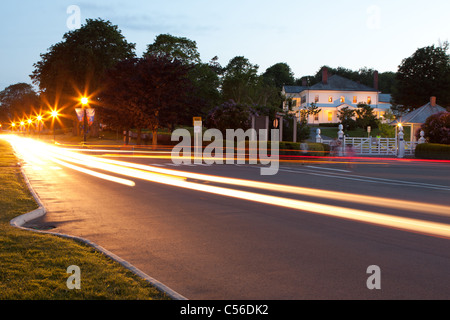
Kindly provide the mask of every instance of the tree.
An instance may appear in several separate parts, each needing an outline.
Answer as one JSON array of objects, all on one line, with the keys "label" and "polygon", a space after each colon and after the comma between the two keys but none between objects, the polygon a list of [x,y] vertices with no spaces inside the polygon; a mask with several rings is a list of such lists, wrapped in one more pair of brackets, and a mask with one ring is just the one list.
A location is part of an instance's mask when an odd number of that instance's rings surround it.
[{"label": "tree", "polygon": [[231,100],[216,107],[208,114],[207,123],[210,128],[214,128],[220,130],[224,135],[227,129],[242,129],[245,131],[251,128],[251,116],[257,114],[256,110],[246,104],[237,103]]},{"label": "tree", "polygon": [[112,112],[116,111],[125,116],[123,125],[134,125],[138,130],[145,127],[150,129],[153,135],[153,145],[157,146],[157,132],[159,128],[166,126],[172,127],[183,115],[182,110],[188,102],[188,94],[192,89],[191,83],[188,78],[189,66],[184,65],[178,60],[173,60],[169,57],[163,56],[148,56],[144,58],[130,59],[120,62],[106,74],[104,81],[105,85],[100,96],[102,107],[106,109],[103,113],[110,117]]},{"label": "tree", "polygon": [[321,111],[318,106],[317,106],[315,102],[311,103],[305,108],[307,117],[310,116],[314,117],[313,118],[313,123],[314,125],[316,115],[318,115]]},{"label": "tree", "polygon": [[111,128],[127,132],[125,143],[128,144],[129,140],[128,133],[133,127],[144,128],[148,126],[149,122],[146,116],[139,109],[138,98],[136,90],[139,80],[137,69],[138,59],[133,58],[121,61],[117,65],[106,72],[103,81],[103,89],[99,95],[100,104],[97,110],[102,123]]},{"label": "tree", "polygon": [[230,60],[228,64],[224,69],[224,72],[222,86],[222,97],[223,101],[227,101],[232,100],[239,104],[242,103],[252,103],[251,98],[252,90],[254,91],[259,84],[259,80],[258,72],[259,66],[253,64],[246,58],[242,56],[237,56]]},{"label": "tree", "polygon": [[112,25],[110,21],[88,19],[81,28],[64,34],[62,41],[50,47],[47,53],[41,55],[41,61],[34,64],[34,71],[30,77],[39,88],[43,97],[52,105],[69,106],[73,111],[81,95],[89,95],[91,102],[96,102],[96,96],[102,88],[102,81],[104,73],[122,60],[134,57],[135,44],[128,43],[116,25]]},{"label": "tree", "polygon": [[285,85],[294,85],[295,81],[294,75],[291,69],[287,63],[278,63],[266,69],[262,76],[264,80],[267,84],[277,88],[280,90]]},{"label": "tree", "polygon": [[398,70],[396,79],[397,83],[397,89],[393,94],[393,98],[395,103],[414,109],[422,106],[432,96],[437,96],[441,104],[446,106],[450,105],[450,57],[448,53],[449,43],[447,42],[440,46],[430,46],[417,49],[413,55],[403,60]]},{"label": "tree", "polygon": [[377,128],[377,120],[376,116],[373,111],[373,108],[369,105],[363,103],[359,103],[355,112],[357,116],[356,123],[357,126],[366,130],[369,125],[373,129]]},{"label": "tree", "polygon": [[38,112],[40,101],[38,94],[36,93],[31,85],[26,83],[17,83],[9,86],[0,92],[0,121],[4,122],[16,120],[31,116],[33,114]]},{"label": "tree", "polygon": [[185,108],[184,112],[191,116],[206,116],[212,108],[220,103],[221,96],[219,90],[221,81],[219,76],[211,64],[199,63],[194,65],[193,65],[189,72],[188,76],[191,81],[193,86],[193,90],[190,95],[191,99],[190,105]]},{"label": "tree", "polygon": [[[446,144],[450,144],[450,112],[443,112],[430,116],[426,121],[421,127],[425,134],[425,136],[429,143]],[[416,135],[416,137],[419,138],[420,130],[416,133],[411,133]]]},{"label": "tree", "polygon": [[185,64],[197,64],[201,62],[200,55],[198,51],[196,42],[192,40],[188,39],[184,37],[179,37],[173,36],[169,34],[162,34],[157,36],[153,44],[148,45],[147,50],[144,54],[144,57],[149,56],[165,56],[171,58],[172,60],[176,59],[180,61]]},{"label": "tree", "polygon": [[338,118],[341,122],[343,126],[346,131],[350,130],[354,130],[356,127],[356,121],[354,120],[355,114],[355,110],[348,107],[342,107],[338,112],[337,118],[338,116]]}]

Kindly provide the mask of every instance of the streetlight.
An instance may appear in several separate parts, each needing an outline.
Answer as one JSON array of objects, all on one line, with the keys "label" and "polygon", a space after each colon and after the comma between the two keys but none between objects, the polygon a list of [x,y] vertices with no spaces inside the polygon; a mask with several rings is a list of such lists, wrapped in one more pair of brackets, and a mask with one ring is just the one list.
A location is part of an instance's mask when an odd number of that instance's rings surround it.
[{"label": "streetlight", "polygon": [[83,123],[84,139],[84,143],[86,143],[87,139],[87,120],[86,107],[87,107],[89,103],[89,99],[87,97],[83,97],[82,96],[81,101],[83,112]]},{"label": "streetlight", "polygon": [[42,117],[41,115],[38,115],[36,119],[37,119],[38,125],[38,140],[40,137],[40,132]]},{"label": "streetlight", "polygon": [[27,120],[28,126],[28,134],[31,135],[30,128],[30,127],[33,122],[31,119],[29,119]]},{"label": "streetlight", "polygon": [[52,122],[53,131],[54,139],[54,143],[56,142],[55,125],[55,120],[58,116],[58,111],[54,110],[50,112],[51,115],[53,119]]}]

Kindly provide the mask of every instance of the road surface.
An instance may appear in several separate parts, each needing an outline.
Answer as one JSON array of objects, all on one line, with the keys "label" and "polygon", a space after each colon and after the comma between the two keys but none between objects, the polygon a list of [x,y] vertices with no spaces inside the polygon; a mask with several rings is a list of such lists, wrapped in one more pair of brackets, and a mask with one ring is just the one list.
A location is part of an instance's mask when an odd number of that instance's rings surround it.
[{"label": "road surface", "polygon": [[[176,170],[173,177],[161,172],[151,181],[95,168],[95,164],[66,167],[67,161],[53,158],[44,150],[21,149],[23,156],[23,167],[33,187],[48,210],[48,215],[32,224],[37,227],[53,227],[52,231],[85,238],[107,249],[189,299],[198,300],[208,299],[241,300],[253,299],[290,300],[329,299],[450,299],[450,163],[403,161],[392,159],[373,159],[349,163],[345,159],[332,161],[283,163],[276,176],[261,176],[258,165],[190,165],[176,166],[158,153],[119,154],[107,151],[79,153],[99,158],[149,166],[157,170]],[[127,181],[114,182],[79,171],[79,167],[122,178]],[[230,177],[246,183],[219,182],[213,177]],[[179,173],[197,173],[202,175],[181,178]],[[423,229],[429,221],[433,225]]]}]

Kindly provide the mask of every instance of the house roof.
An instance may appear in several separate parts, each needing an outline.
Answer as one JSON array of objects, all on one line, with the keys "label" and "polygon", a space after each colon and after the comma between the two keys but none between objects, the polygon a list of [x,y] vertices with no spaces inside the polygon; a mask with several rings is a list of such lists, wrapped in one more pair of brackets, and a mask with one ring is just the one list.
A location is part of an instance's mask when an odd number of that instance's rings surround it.
[{"label": "house roof", "polygon": [[338,75],[333,75],[328,78],[327,83],[320,82],[314,85],[309,88],[311,90],[322,90],[343,91],[370,91],[377,92],[378,90],[346,78],[342,77]]},{"label": "house roof", "polygon": [[391,94],[379,94],[379,96],[378,101],[384,103],[391,103]]},{"label": "house roof", "polygon": [[291,94],[299,93],[307,89],[307,87],[303,86],[283,86],[285,93],[293,93]]},{"label": "house roof", "polygon": [[434,105],[430,102],[425,105],[411,112],[397,120],[396,120],[390,124],[395,125],[399,123],[408,124],[421,124],[425,123],[428,118],[432,115],[442,112],[446,112],[446,109],[438,105]]},{"label": "house roof", "polygon": [[378,90],[343,77],[338,75],[333,75],[328,78],[326,85],[322,81],[309,87],[305,86],[284,86],[284,91],[287,93],[299,93],[305,90],[317,90],[340,91],[352,91],[377,92]]}]

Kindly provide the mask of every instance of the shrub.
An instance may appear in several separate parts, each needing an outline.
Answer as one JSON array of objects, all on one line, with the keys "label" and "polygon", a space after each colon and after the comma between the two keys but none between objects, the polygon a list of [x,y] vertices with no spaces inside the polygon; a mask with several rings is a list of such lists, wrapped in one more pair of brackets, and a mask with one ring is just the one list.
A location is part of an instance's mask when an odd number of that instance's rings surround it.
[{"label": "shrub", "polygon": [[420,144],[416,147],[415,154],[416,158],[425,159],[446,160],[450,160],[450,145],[425,143],[427,144]]},{"label": "shrub", "polygon": [[[302,143],[296,142],[298,143],[288,142],[280,142],[279,147],[280,151],[280,155],[291,156],[315,156],[320,157],[328,155],[330,150],[330,146],[326,144],[318,143]],[[302,147],[306,144],[306,149],[302,151]]]},{"label": "shrub", "polygon": [[231,100],[226,102],[221,105],[216,107],[208,114],[206,123],[209,127],[219,129],[222,133],[226,133],[226,129],[242,129],[245,131],[251,127],[251,116],[257,114],[255,110],[251,107],[245,104],[239,104]]},{"label": "shrub", "polygon": [[[421,128],[425,133],[426,140],[430,143],[443,144],[450,145],[450,112],[443,112],[430,116],[422,126]],[[420,137],[420,129],[418,134]]]}]

